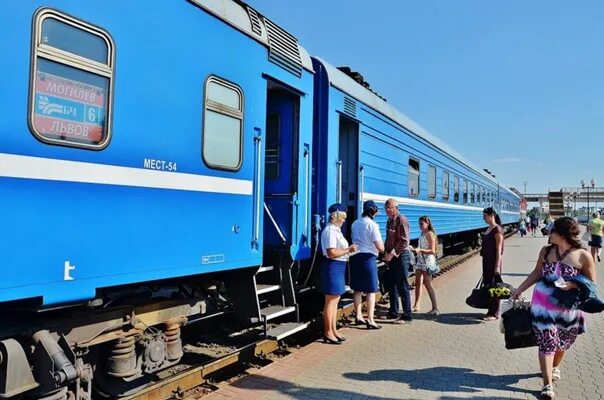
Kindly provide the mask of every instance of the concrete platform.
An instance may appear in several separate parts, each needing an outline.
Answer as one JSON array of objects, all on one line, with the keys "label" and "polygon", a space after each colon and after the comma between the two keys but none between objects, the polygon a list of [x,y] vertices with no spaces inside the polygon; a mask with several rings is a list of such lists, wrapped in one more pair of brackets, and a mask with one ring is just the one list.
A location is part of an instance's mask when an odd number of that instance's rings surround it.
[{"label": "concrete platform", "polygon": [[[434,319],[419,312],[411,325],[397,325],[382,322],[383,329],[375,331],[352,327],[342,330],[348,340],[341,346],[328,345],[316,342],[207,396],[202,400],[235,399],[323,399],[327,400],[344,399],[533,399],[538,398],[541,382],[536,348],[505,350],[503,336],[498,329],[498,322],[484,322],[479,319],[483,313],[465,306],[464,300],[481,275],[481,257],[475,257],[434,281],[442,315]],[[587,318],[587,332],[579,337],[573,348],[568,352],[562,367],[562,380],[555,385],[559,399],[604,399],[604,314],[590,314]],[[504,280],[517,286],[533,268],[540,248],[547,243],[545,238],[515,237],[506,240],[504,259]],[[424,312],[429,309],[429,298],[425,295],[423,299]],[[598,264],[597,269],[602,280],[602,266]]]}]

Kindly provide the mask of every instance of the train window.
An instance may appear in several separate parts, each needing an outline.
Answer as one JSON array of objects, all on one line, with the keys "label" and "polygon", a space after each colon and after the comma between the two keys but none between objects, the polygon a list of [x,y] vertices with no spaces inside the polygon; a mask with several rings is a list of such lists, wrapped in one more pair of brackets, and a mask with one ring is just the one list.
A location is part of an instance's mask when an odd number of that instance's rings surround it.
[{"label": "train window", "polygon": [[459,202],[459,178],[458,176],[454,176],[454,200],[455,202]]},{"label": "train window", "polygon": [[470,199],[470,203],[474,204],[476,200],[475,196],[476,188],[475,184],[473,182],[471,186]]},{"label": "train window", "polygon": [[436,183],[436,167],[434,166],[428,166],[428,198],[433,199],[437,198],[436,197],[436,190],[437,192]]},{"label": "train window", "polygon": [[448,200],[449,198],[449,174],[447,171],[443,171],[443,178],[442,185],[443,183],[442,190],[442,199],[444,200]]},{"label": "train window", "polygon": [[204,120],[202,148],[204,162],[212,168],[236,171],[241,167],[242,155],[243,96],[243,92],[238,86],[211,75],[206,82],[205,93]]},{"label": "train window", "polygon": [[29,110],[29,123],[32,133],[43,142],[68,146],[96,149],[101,149],[107,146],[111,137],[112,89],[114,66],[114,46],[110,36],[106,31],[75,18],[44,7],[34,17],[34,39],[30,85]]},{"label": "train window", "polygon": [[280,139],[280,114],[269,114],[267,118],[266,145],[265,166],[265,177],[268,179],[278,179],[279,175]]},{"label": "train window", "polygon": [[419,177],[420,171],[420,165],[418,160],[411,158],[409,159],[408,176],[408,181],[409,195],[415,197],[419,196],[420,184],[420,175]]},{"label": "train window", "polygon": [[468,190],[469,184],[467,180],[465,180],[464,183],[463,201],[464,204],[467,204],[468,202]]},{"label": "train window", "polygon": [[478,184],[477,186],[476,195],[476,201],[477,205],[481,205],[481,198],[482,200],[481,193],[481,188]]}]

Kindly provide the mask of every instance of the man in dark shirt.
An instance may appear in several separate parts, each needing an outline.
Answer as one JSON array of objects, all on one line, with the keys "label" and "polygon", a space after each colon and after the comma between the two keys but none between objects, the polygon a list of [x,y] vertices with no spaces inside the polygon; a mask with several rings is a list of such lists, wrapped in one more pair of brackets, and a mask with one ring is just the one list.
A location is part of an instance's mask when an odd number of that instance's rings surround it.
[{"label": "man in dark shirt", "polygon": [[532,236],[536,236],[536,232],[539,226],[539,217],[537,214],[533,214],[530,218],[532,234]]},{"label": "man in dark shirt", "polygon": [[[400,322],[412,322],[412,317],[411,310],[410,289],[408,281],[409,273],[410,255],[408,250],[409,240],[409,224],[407,218],[399,213],[397,201],[391,198],[385,202],[385,211],[388,216],[386,231],[385,255],[384,259],[388,265],[388,274],[390,306],[388,314],[390,317],[395,318]],[[403,314],[399,317],[398,313],[399,309],[399,294],[402,299],[403,309]]]}]

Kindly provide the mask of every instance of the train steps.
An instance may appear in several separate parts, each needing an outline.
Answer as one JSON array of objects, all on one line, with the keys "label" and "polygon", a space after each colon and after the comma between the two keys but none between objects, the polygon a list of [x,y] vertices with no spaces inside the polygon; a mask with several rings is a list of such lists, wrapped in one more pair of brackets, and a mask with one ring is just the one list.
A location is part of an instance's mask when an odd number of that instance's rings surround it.
[{"label": "train steps", "polygon": [[[291,278],[291,270],[287,268],[277,268],[273,266],[264,266],[259,268],[255,276],[256,286],[256,293],[258,297],[258,301],[261,306],[259,318],[253,317],[251,323],[262,323],[264,327],[264,336],[269,339],[276,340],[280,340],[295,333],[304,329],[308,325],[299,321],[299,310],[293,290],[293,282]],[[269,330],[267,322],[277,320],[284,320],[288,319],[291,321],[274,324]]]},{"label": "train steps", "polygon": [[273,340],[281,340],[306,328],[309,324],[300,322],[299,315],[299,307],[296,301],[293,282],[290,269],[286,267],[282,268],[271,266],[261,266],[245,275],[240,274],[230,279],[225,279],[225,284],[235,303],[235,312],[242,320],[246,320],[253,324],[262,324],[264,337]]}]

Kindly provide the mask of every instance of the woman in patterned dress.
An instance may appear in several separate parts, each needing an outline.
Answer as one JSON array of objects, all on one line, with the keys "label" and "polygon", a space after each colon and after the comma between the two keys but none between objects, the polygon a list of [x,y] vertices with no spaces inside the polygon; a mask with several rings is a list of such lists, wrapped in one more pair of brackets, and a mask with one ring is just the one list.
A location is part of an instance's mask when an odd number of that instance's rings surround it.
[{"label": "woman in patterned dress", "polygon": [[513,294],[513,298],[519,298],[521,293],[536,283],[532,296],[531,309],[534,330],[539,348],[539,361],[543,379],[543,387],[540,398],[549,400],[554,399],[553,380],[559,380],[561,376],[560,366],[565,353],[575,341],[578,335],[585,331],[583,312],[574,307],[568,308],[556,304],[552,298],[552,293],[556,287],[566,291],[578,288],[575,283],[564,281],[580,274],[595,282],[595,264],[589,252],[583,248],[579,239],[579,226],[572,218],[563,217],[556,220],[550,233],[550,239],[552,244],[541,249],[535,269],[518,288]]}]

